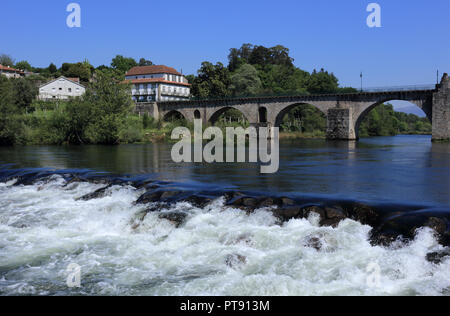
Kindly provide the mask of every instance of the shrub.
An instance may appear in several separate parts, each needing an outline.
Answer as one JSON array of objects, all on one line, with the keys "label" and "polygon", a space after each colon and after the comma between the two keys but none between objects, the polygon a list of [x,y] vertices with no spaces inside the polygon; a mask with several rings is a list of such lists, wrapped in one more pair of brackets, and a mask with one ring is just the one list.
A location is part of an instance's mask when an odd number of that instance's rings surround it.
[{"label": "shrub", "polygon": [[129,143],[138,142],[142,141],[143,137],[143,132],[142,125],[140,121],[139,117],[129,116],[125,121],[119,133],[119,141],[122,143]]}]

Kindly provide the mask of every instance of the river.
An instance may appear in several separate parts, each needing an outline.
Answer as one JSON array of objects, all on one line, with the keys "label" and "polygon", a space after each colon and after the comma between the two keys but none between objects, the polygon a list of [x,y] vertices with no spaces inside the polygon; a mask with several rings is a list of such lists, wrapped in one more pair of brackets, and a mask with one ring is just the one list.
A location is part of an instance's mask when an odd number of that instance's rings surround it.
[{"label": "river", "polygon": [[[143,193],[127,185],[113,186],[103,198],[86,201],[77,198],[101,188],[101,184],[83,182],[68,187],[62,177],[56,174],[49,180],[31,185],[14,186],[14,179],[0,185],[0,295],[22,294],[29,295],[279,295],[448,295],[450,291],[450,259],[437,266],[425,259],[427,253],[442,249],[429,229],[420,230],[413,242],[403,247],[384,247],[371,245],[368,238],[371,228],[351,220],[345,220],[335,228],[319,226],[314,218],[293,220],[279,226],[269,211],[261,209],[249,215],[225,205],[221,198],[202,208],[184,203],[168,206],[170,211],[181,210],[189,214],[187,221],[179,228],[153,214],[147,215],[138,226],[135,222],[145,207],[133,203]],[[362,139],[358,142],[333,142],[322,140],[282,141],[280,145],[280,170],[274,174],[260,174],[260,166],[253,164],[176,164],[170,159],[171,144],[104,146],[37,146],[0,148],[0,170],[46,168],[103,172],[124,176],[148,175],[162,181],[168,181],[199,188],[222,190],[231,189],[294,196],[313,196],[319,199],[349,199],[377,203],[419,204],[430,207],[450,208],[450,144],[431,143],[430,136],[398,136]],[[67,288],[67,266],[77,264],[81,270],[81,288]],[[319,234],[326,245],[321,251],[302,246],[311,234]],[[374,264],[380,267],[379,283],[376,287],[368,283],[368,268]]]}]

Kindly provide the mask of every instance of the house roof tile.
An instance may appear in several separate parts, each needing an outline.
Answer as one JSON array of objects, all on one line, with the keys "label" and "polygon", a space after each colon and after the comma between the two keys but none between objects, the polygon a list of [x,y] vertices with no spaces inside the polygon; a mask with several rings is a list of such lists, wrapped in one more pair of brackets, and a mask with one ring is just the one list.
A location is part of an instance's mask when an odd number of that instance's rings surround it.
[{"label": "house roof tile", "polygon": [[129,70],[126,74],[126,76],[146,75],[151,74],[170,74],[177,75],[181,76],[182,75],[178,71],[173,68],[162,65],[154,65],[152,66],[141,66],[135,67]]}]

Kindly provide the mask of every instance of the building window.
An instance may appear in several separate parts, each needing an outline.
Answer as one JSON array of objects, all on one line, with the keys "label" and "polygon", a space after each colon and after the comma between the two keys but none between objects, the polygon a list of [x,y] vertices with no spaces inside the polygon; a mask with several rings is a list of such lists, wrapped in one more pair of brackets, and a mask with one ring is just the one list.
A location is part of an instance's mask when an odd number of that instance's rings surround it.
[{"label": "building window", "polygon": [[71,93],[72,92],[72,88],[68,88],[68,92]]}]

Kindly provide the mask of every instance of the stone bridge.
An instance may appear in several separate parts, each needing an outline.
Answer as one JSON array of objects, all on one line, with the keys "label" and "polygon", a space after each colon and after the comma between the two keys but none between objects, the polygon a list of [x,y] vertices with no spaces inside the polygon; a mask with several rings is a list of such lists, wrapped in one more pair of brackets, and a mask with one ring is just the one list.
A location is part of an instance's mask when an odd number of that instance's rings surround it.
[{"label": "stone bridge", "polygon": [[423,110],[433,126],[433,140],[450,140],[450,78],[444,73],[441,83],[431,90],[405,90],[355,93],[351,94],[334,94],[275,97],[260,97],[231,99],[176,101],[149,103],[137,103],[136,110],[139,114],[147,113],[157,119],[162,119],[177,112],[189,121],[200,118],[205,123],[214,124],[223,113],[230,109],[238,109],[253,126],[260,126],[279,127],[285,115],[297,105],[306,104],[312,105],[324,113],[327,118],[327,138],[339,140],[357,140],[359,127],[365,116],[374,108],[383,103],[394,100],[404,100],[413,103]]}]

